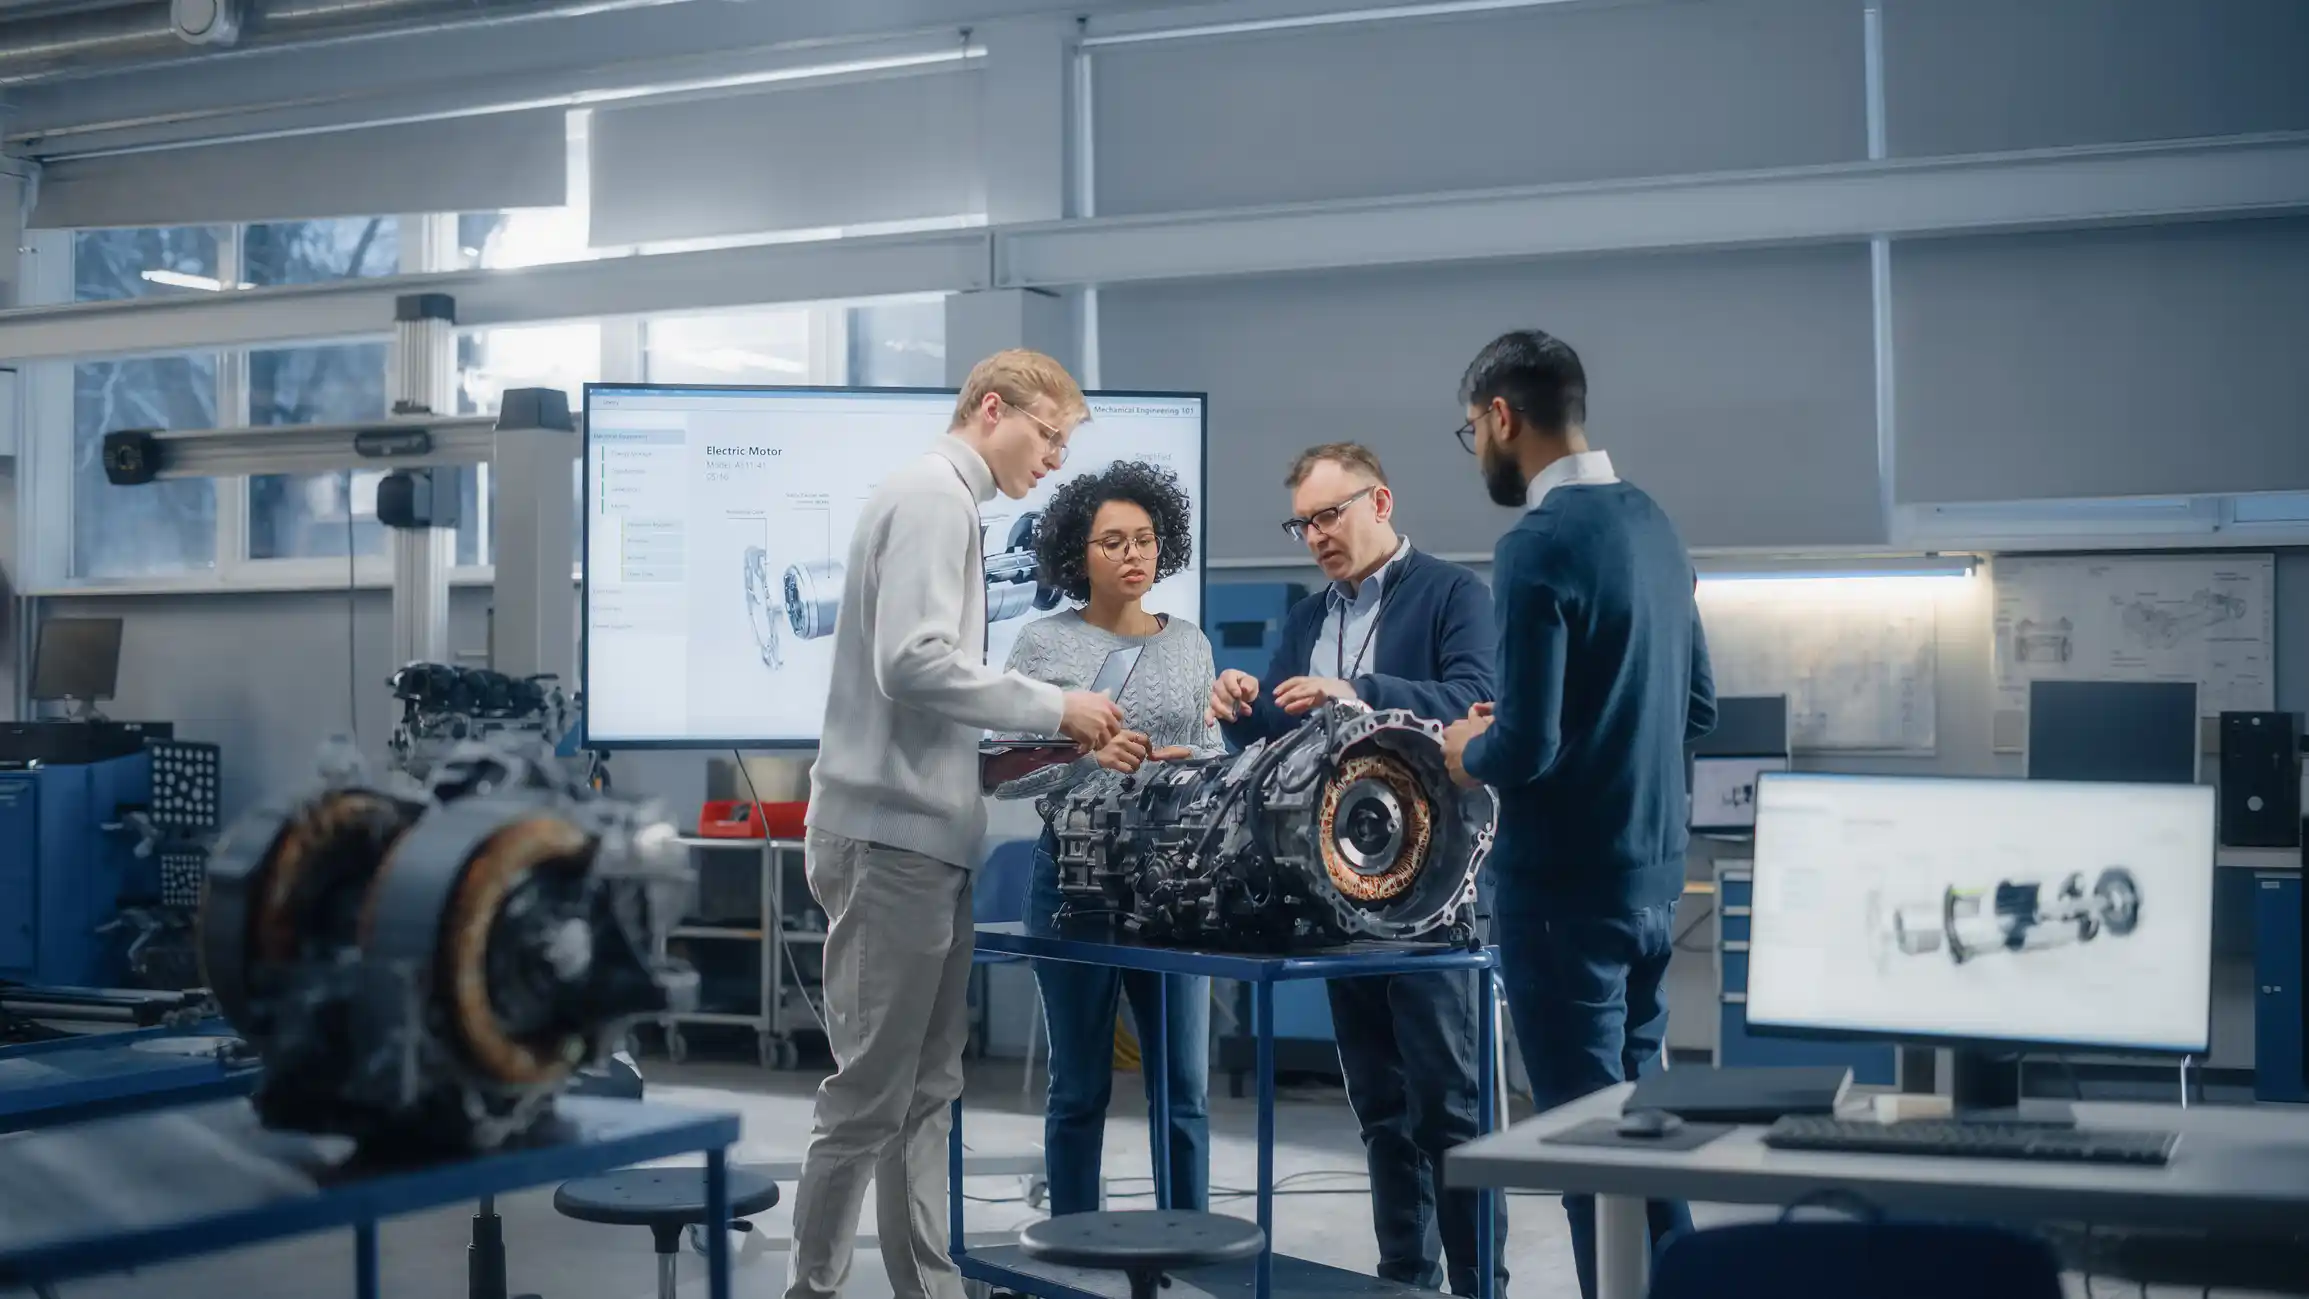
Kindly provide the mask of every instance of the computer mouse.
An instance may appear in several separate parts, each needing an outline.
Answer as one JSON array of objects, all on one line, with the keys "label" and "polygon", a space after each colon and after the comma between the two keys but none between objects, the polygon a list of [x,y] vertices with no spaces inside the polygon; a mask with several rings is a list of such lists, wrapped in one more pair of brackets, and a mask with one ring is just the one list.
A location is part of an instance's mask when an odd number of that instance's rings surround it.
[{"label": "computer mouse", "polygon": [[1658,1139],[1671,1135],[1684,1125],[1677,1115],[1661,1110],[1639,1110],[1623,1113],[1616,1132],[1623,1137],[1637,1139]]}]

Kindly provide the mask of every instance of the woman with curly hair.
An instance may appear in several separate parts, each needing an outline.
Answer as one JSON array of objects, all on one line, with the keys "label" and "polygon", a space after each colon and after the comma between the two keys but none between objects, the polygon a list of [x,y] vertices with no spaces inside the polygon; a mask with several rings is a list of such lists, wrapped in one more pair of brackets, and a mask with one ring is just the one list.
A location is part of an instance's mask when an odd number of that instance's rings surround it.
[{"label": "woman with curly hair", "polygon": [[[1081,606],[1034,621],[1021,630],[1007,667],[1069,690],[1088,690],[1111,653],[1136,646],[1140,654],[1118,698],[1126,730],[1103,748],[1068,765],[1045,768],[998,787],[996,797],[1025,799],[1061,791],[1103,769],[1128,773],[1144,763],[1224,753],[1224,739],[1204,715],[1215,672],[1211,645],[1195,624],[1145,610],[1142,598],[1154,584],[1182,570],[1191,559],[1190,504],[1174,473],[1150,463],[1123,461],[1060,486],[1043,512],[1036,547],[1041,578]],[[1045,1145],[1051,1213],[1065,1214],[1099,1209],[1104,1120],[1112,1088],[1113,1031],[1119,1002],[1125,995],[1142,1027],[1161,1011],[1168,1054],[1169,1132],[1155,1131],[1150,1084],[1150,1140],[1168,1142],[1171,1192],[1166,1208],[1202,1210],[1208,1202],[1208,982],[1205,978],[1036,961],[1051,1050]],[[1051,933],[1060,903],[1053,832],[1046,826],[1035,855],[1027,921],[1030,932]]]}]

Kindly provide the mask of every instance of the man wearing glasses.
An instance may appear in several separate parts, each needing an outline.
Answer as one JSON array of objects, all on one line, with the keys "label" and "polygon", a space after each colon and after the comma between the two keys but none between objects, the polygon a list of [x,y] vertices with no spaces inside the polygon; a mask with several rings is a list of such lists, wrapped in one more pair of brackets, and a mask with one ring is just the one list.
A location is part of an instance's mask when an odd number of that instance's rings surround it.
[{"label": "man wearing glasses", "polygon": [[[1404,709],[1433,720],[1451,722],[1494,694],[1495,634],[1489,595],[1471,570],[1415,550],[1393,527],[1394,499],[1377,456],[1363,445],[1343,443],[1314,447],[1298,456],[1286,478],[1294,516],[1281,524],[1288,535],[1306,545],[1331,584],[1291,608],[1266,681],[1234,669],[1217,677],[1209,706],[1229,741],[1241,747],[1294,729],[1308,712],[1329,699],[1357,699],[1375,709]],[[1381,1278],[1435,1290],[1445,1278],[1428,1239],[1439,1234],[1454,1295],[1477,1293],[1479,1194],[1442,1187],[1443,1153],[1480,1132],[1477,1047],[1482,998],[1478,973],[1449,971],[1329,981],[1328,994],[1347,1092],[1366,1146]],[[1505,1208],[1495,1216],[1495,1240],[1505,1241]],[[1499,1268],[1494,1293],[1505,1295],[1505,1269]]]},{"label": "man wearing glasses", "polygon": [[[1458,431],[1496,503],[1526,511],[1496,545],[1493,573],[1499,628],[1500,695],[1446,731],[1446,760],[1461,783],[1490,785],[1500,798],[1500,831],[1491,856],[1502,980],[1537,1104],[1544,1111],[1649,1071],[1662,1061],[1668,1012],[1664,986],[1688,846],[1684,746],[1715,724],[1714,692],[1689,555],[1672,522],[1644,491],[1619,479],[1608,456],[1585,440],[1587,382],[1572,348],[1540,331],[1519,331],[1494,340],[1468,367],[1460,387],[1469,422]],[[1596,1293],[1593,1196],[1565,1195],[1581,1294]],[[1647,1206],[1654,1244],[1693,1223],[1682,1203],[1654,1201]]]}]

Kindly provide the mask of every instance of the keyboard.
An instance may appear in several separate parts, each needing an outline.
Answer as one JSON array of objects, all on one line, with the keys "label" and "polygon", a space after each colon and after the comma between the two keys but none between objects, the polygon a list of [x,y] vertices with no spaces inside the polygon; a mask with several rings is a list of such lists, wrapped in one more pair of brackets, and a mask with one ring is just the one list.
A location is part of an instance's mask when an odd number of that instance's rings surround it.
[{"label": "keyboard", "polygon": [[1944,1120],[1914,1120],[1890,1124],[1814,1116],[1785,1116],[1776,1121],[1765,1133],[1762,1141],[1773,1149],[2150,1166],[2165,1166],[2177,1141],[2177,1134],[2166,1132],[2082,1129],[2015,1123]]}]

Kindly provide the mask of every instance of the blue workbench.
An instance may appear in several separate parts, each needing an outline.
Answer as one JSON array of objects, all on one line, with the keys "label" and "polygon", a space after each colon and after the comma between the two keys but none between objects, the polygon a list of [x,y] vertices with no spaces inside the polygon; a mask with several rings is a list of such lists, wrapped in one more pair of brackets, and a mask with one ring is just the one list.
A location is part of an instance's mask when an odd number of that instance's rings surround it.
[{"label": "blue workbench", "polygon": [[249,1095],[263,1073],[255,1061],[220,1059],[211,1046],[236,1035],[222,1020],[214,1020],[188,1027],[97,1033],[0,1047],[0,1133],[72,1123],[162,1106]]},{"label": "blue workbench", "polygon": [[[1213,1296],[1247,1296],[1251,1299],[1433,1299],[1432,1292],[1275,1253],[1272,1248],[1275,1120],[1275,985],[1291,981],[1461,970],[1493,970],[1497,953],[1435,944],[1365,942],[1289,955],[1255,955],[1181,949],[1123,941],[1099,942],[1028,935],[1014,923],[977,926],[975,951],[980,960],[1038,959],[1237,980],[1251,986],[1257,1061],[1257,1221],[1270,1242],[1254,1262],[1184,1270],[1179,1279]],[[950,1250],[963,1276],[995,1288],[1054,1299],[1122,1299],[1129,1290],[1123,1273],[1070,1268],[1028,1259],[1016,1245],[966,1251],[964,1228],[962,1105],[956,1100],[950,1141]],[[1152,1090],[1157,1132],[1168,1129],[1165,1017],[1158,1009],[1153,1026],[1141,1025],[1142,1067]],[[1485,995],[1479,1020],[1479,1107],[1483,1132],[1493,1129],[1496,997]],[[1495,1208],[1487,1191],[1479,1213],[1479,1299],[1491,1299],[1496,1273]],[[1167,1204],[1169,1181],[1168,1141],[1152,1140],[1157,1204]]]},{"label": "blue workbench", "polygon": [[[0,1143],[0,1290],[141,1268],[336,1228],[354,1229],[358,1299],[375,1299],[379,1292],[376,1224],[382,1218],[473,1201],[674,1156],[704,1151],[708,1221],[727,1220],[726,1148],[741,1135],[738,1116],[603,1098],[563,1097],[545,1130],[518,1148],[416,1166],[366,1167],[351,1159],[349,1141],[265,1130],[246,1101],[228,1101],[120,1117],[17,1137]],[[729,1299],[728,1232],[707,1232],[711,1299]]]}]

